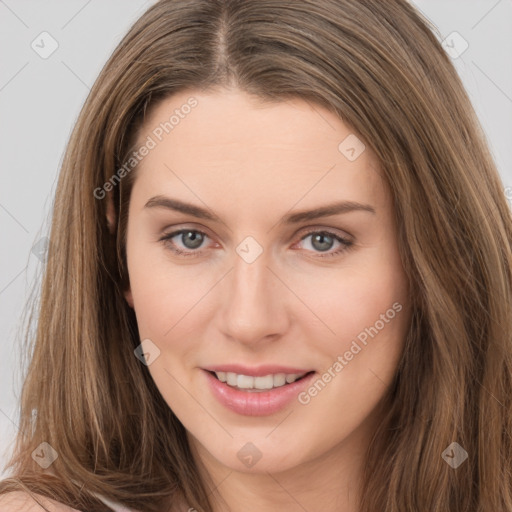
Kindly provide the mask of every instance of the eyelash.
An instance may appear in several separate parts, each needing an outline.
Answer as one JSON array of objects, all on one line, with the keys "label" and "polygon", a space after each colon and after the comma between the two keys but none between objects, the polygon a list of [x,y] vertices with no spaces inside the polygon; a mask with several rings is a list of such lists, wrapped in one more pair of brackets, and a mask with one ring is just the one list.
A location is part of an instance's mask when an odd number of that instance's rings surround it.
[{"label": "eyelash", "polygon": [[[207,234],[199,230],[193,229],[181,229],[162,236],[159,240],[161,242],[172,251],[180,256],[191,257],[198,256],[203,252],[202,250],[194,251],[185,251],[176,247],[170,240],[176,236],[181,234],[190,232],[197,233],[209,238]],[[337,256],[348,250],[352,247],[353,242],[330,231],[326,230],[310,230],[299,240],[301,241],[313,234],[319,234],[326,235],[333,238],[342,244],[342,247],[336,251],[322,254],[323,253],[317,253],[319,258]]]}]

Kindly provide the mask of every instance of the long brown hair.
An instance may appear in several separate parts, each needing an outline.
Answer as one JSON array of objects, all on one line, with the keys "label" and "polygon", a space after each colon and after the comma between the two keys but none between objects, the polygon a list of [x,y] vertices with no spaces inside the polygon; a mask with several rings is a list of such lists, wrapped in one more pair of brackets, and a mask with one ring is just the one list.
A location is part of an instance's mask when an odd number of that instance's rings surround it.
[{"label": "long brown hair", "polygon": [[[413,311],[410,329],[394,382],[384,399],[386,415],[368,448],[361,511],[512,512],[512,332],[511,255],[512,221],[499,176],[475,114],[453,65],[436,38],[434,27],[405,0],[160,0],[131,27],[102,70],[85,103],[68,145],[59,178],[31,361],[22,392],[19,433],[10,466],[13,476],[0,484],[0,493],[23,487],[82,509],[106,510],[91,494],[95,492],[139,510],[158,512],[178,494],[198,511],[211,511],[207,484],[201,480],[182,426],[159,393],[146,368],[132,354],[139,341],[135,316],[122,295],[127,282],[124,246],[128,203],[136,168],[110,187],[116,220],[112,236],[106,222],[108,200],[98,199],[99,192],[126,162],[148,109],[175,92],[233,86],[272,103],[295,97],[326,107],[340,116],[377,155],[392,193],[399,233],[399,247],[412,292]],[[44,441],[59,453],[49,475],[33,461],[30,454]],[[455,470],[440,455],[454,441],[468,453],[468,459]]]}]

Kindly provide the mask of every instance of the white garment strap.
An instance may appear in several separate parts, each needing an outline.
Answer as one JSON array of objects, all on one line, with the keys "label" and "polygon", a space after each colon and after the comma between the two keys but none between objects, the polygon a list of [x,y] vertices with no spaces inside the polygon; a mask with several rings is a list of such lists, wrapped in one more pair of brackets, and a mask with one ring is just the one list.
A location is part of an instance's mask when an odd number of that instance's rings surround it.
[{"label": "white garment strap", "polygon": [[[101,501],[115,512],[139,512],[135,510],[125,507],[120,504],[107,499],[107,498],[99,494],[93,492],[89,492]],[[72,479],[73,482],[78,485],[77,481]]]},{"label": "white garment strap", "polygon": [[112,501],[100,495],[95,493],[90,493],[95,496],[106,505],[116,512],[137,512],[136,510],[130,509]]}]

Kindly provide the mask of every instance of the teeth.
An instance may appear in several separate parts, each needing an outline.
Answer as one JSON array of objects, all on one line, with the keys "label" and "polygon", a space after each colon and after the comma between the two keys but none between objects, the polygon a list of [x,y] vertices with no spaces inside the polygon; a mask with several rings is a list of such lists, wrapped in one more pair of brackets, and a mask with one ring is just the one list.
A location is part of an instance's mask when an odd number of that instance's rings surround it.
[{"label": "teeth", "polygon": [[226,372],[215,372],[218,379],[222,382],[226,382]]},{"label": "teeth", "polygon": [[230,372],[214,372],[219,380],[228,384],[228,385],[242,389],[249,389],[266,390],[284,386],[285,384],[289,384],[294,382],[306,374],[286,374],[282,373],[269,375],[260,377],[255,377],[237,374]]},{"label": "teeth", "polygon": [[227,383],[232,386],[237,386],[237,378],[236,374],[232,373],[227,373],[226,375]]}]

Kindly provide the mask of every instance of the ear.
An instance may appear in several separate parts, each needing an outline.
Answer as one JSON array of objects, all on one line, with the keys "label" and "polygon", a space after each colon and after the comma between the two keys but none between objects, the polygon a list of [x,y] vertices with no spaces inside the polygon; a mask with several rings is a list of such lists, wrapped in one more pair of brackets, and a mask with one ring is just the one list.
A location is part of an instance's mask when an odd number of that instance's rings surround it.
[{"label": "ear", "polygon": [[[113,200],[113,195],[111,191],[109,191],[106,196],[107,204],[106,218],[108,227],[110,234],[114,235],[116,228],[116,214],[114,205]],[[133,310],[133,299],[130,287],[129,287],[124,291],[124,295],[127,302]]]},{"label": "ear", "polygon": [[132,309],[134,308],[133,298],[131,290],[131,288],[128,288],[128,289],[124,291],[124,295],[127,302]]}]

